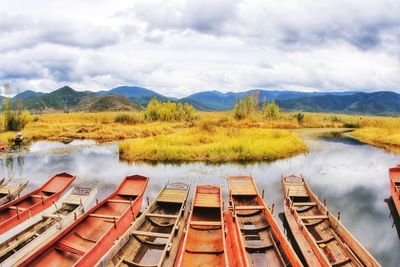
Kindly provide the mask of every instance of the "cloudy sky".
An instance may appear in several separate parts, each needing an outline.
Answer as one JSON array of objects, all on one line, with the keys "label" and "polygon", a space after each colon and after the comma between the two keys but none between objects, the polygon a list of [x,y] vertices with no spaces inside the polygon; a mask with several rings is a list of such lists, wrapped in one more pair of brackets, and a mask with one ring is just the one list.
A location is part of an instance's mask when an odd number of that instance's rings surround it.
[{"label": "cloudy sky", "polygon": [[80,1],[48,0],[0,0],[0,83],[10,82],[15,90],[51,91],[64,85],[69,85],[78,90],[101,90],[123,85],[134,85],[148,87],[166,95],[179,97],[203,90],[238,91],[253,88],[266,88],[311,91],[334,91],[357,90],[366,91],[389,90],[400,92],[400,0],[313,0],[185,0],[146,0],[134,1],[84,0]]}]

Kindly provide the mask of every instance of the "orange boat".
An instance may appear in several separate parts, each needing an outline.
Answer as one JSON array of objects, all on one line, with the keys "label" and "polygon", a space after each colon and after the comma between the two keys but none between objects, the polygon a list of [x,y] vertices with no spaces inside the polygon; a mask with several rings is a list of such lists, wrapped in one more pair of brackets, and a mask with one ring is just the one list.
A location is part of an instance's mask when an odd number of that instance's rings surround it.
[{"label": "orange boat", "polygon": [[61,173],[54,176],[50,179],[41,187],[26,195],[8,203],[0,207],[0,234],[4,233],[34,215],[48,208],[53,202],[57,201],[70,184],[75,180],[76,176],[73,176],[67,173]]},{"label": "orange boat", "polygon": [[389,169],[390,184],[390,188],[393,201],[396,207],[398,213],[400,216],[400,165],[399,163],[396,167],[392,168]]},{"label": "orange boat", "polygon": [[206,185],[197,186],[193,200],[191,211],[186,228],[186,233],[180,248],[175,266],[192,266],[196,267],[201,266],[229,266],[225,236],[223,216],[221,191],[220,186]]},{"label": "orange boat", "polygon": [[353,266],[367,266],[376,267],[380,265],[358,241],[351,234],[336,217],[332,215],[326,207],[326,201],[323,205],[312,192],[310,188],[302,176],[292,176],[282,177],[283,190],[285,197],[284,211],[287,222],[301,252],[308,266],[344,266],[348,267]]},{"label": "orange boat", "polygon": [[47,243],[43,245],[23,258],[17,265],[23,266],[92,266],[110,249],[117,238],[124,234],[133,222],[141,207],[142,203],[143,195],[148,183],[149,178],[139,175],[133,175],[125,178],[115,192],[99,203],[78,219],[70,226],[61,232]]},{"label": "orange boat", "polygon": [[303,266],[301,262],[287,240],[273,217],[271,212],[261,197],[251,176],[232,176],[228,178],[228,184],[230,195],[229,206],[226,215],[227,232],[229,236],[228,246],[230,245],[235,256],[233,259],[233,266]]}]

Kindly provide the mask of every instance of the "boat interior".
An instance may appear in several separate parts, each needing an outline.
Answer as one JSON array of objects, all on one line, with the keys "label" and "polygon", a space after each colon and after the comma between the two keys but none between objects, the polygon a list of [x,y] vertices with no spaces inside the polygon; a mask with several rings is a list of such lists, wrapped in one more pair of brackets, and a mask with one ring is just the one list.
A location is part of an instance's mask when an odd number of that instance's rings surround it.
[{"label": "boat interior", "polygon": [[220,188],[215,186],[198,186],[195,193],[191,216],[188,223],[186,242],[184,248],[182,266],[225,266],[226,258],[226,248],[223,224],[221,196]]},{"label": "boat interior", "polygon": [[103,238],[112,228],[117,227],[117,222],[124,213],[128,212],[132,212],[131,207],[138,196],[142,194],[147,184],[147,179],[138,179],[137,176],[126,177],[126,178],[116,191],[111,196],[104,200],[82,217],[83,218],[78,220],[76,224],[60,237],[45,251],[36,257],[33,262],[28,266],[43,266],[55,264],[58,266],[70,266],[74,264]]},{"label": "boat interior", "polygon": [[265,207],[263,202],[259,195],[252,178],[248,176],[238,176],[234,177],[229,177],[228,182],[231,196],[230,203],[231,206],[235,215],[234,219],[236,220],[241,234],[248,261],[251,266],[288,266],[288,260],[272,230],[271,226],[266,217],[264,212],[269,212]]},{"label": "boat interior", "polygon": [[[187,198],[189,186],[185,184],[177,183],[167,185],[158,196],[155,202],[151,204],[144,214],[140,217],[129,231],[128,240],[113,258],[112,263],[116,266],[158,266],[162,263],[163,259],[172,248],[172,244],[171,240],[177,233],[181,225],[181,219],[184,212],[184,206]],[[176,247],[179,243],[178,239],[178,243],[174,242]]]},{"label": "boat interior", "polygon": [[286,193],[291,202],[291,206],[296,213],[309,234],[312,238],[313,241],[332,266],[366,266],[356,254],[356,252],[351,249],[341,237],[340,233],[337,232],[338,226],[337,222],[331,221],[328,215],[328,211],[325,206],[321,204],[309,190],[302,177],[291,176],[283,178],[286,185]]}]

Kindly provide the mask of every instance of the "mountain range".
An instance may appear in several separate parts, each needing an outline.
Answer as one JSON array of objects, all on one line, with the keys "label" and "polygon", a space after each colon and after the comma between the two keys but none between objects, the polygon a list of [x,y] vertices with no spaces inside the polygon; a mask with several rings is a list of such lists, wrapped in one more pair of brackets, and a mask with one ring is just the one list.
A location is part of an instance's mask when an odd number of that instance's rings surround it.
[{"label": "mountain range", "polygon": [[169,101],[187,103],[193,105],[196,109],[204,111],[218,111],[231,110],[234,106],[237,100],[249,95],[258,94],[260,103],[264,98],[268,101],[275,100],[282,110],[293,111],[318,112],[325,112],[355,114],[384,115],[400,115],[400,95],[394,92],[384,91],[367,93],[355,91],[341,92],[304,92],[292,91],[260,90],[256,89],[240,92],[234,92],[222,93],[218,91],[203,91],[180,99],[168,97],[149,89],[140,87],[124,86],[119,87],[106,91],[93,92],[89,91],[77,91],[65,85],[64,87],[48,93],[37,92],[29,90],[23,92],[13,97],[12,100],[19,98],[21,99],[25,108],[35,112],[50,112],[83,111],[87,112],[110,111],[120,111],[139,110],[145,108],[149,101],[154,97],[161,101]]}]

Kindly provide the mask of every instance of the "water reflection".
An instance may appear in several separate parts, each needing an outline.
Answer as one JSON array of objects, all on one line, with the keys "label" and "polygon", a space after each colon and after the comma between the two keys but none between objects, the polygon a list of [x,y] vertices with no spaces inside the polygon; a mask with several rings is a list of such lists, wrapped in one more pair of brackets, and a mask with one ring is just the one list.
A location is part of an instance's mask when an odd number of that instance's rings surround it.
[{"label": "water reflection", "polygon": [[[322,199],[327,198],[329,209],[335,214],[340,210],[343,223],[362,244],[385,266],[400,266],[400,254],[395,252],[400,251],[400,243],[395,230],[392,226],[392,221],[388,216],[387,206],[383,200],[389,193],[387,169],[400,161],[400,156],[382,150],[365,145],[356,145],[345,142],[334,142],[318,139],[306,139],[311,148],[311,152],[288,159],[267,163],[256,163],[245,165],[228,164],[222,165],[208,165],[203,163],[150,165],[145,163],[138,163],[130,164],[119,161],[118,149],[117,145],[111,143],[98,145],[94,143],[67,144],[48,142],[38,142],[32,145],[29,151],[20,162],[15,158],[6,166],[7,159],[2,159],[5,169],[10,168],[20,176],[30,178],[28,191],[38,186],[56,173],[65,171],[78,175],[77,184],[97,185],[99,190],[99,200],[112,192],[125,175],[137,173],[151,177],[146,195],[151,199],[155,197],[158,192],[167,181],[178,181],[196,184],[210,183],[223,185],[224,200],[227,201],[227,192],[226,177],[230,175],[252,175],[257,182],[260,192],[265,188],[265,199],[268,204],[275,203],[275,213],[282,211],[283,201],[280,175],[295,174],[303,174],[316,194]],[[20,171],[17,166],[22,166]],[[192,185],[191,195],[194,190]]]}]

